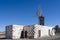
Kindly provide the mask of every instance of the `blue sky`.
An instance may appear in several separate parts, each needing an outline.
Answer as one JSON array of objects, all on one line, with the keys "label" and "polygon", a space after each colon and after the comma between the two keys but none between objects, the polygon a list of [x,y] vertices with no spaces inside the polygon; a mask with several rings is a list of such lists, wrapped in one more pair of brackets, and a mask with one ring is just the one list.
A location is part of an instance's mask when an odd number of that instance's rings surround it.
[{"label": "blue sky", "polygon": [[0,31],[5,31],[5,26],[8,25],[13,24],[24,25],[28,25],[37,24],[38,23],[38,19],[36,13],[39,5],[42,6],[42,14],[45,18],[45,25],[47,26],[51,26],[60,25],[60,0],[0,0]]}]

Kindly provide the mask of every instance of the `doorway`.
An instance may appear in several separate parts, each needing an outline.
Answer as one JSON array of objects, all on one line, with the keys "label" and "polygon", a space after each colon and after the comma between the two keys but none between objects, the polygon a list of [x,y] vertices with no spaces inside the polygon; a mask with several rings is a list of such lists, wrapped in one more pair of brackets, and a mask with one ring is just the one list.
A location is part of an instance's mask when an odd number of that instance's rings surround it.
[{"label": "doorway", "polygon": [[19,38],[27,38],[27,31],[22,31],[21,33],[21,37]]},{"label": "doorway", "polygon": [[50,28],[48,32],[49,36],[51,36],[50,32]]},{"label": "doorway", "polygon": [[24,38],[24,31],[21,32],[21,37],[19,38]]},{"label": "doorway", "polygon": [[27,31],[25,31],[25,38],[27,38]]},{"label": "doorway", "polygon": [[41,30],[38,30],[38,37],[42,36],[41,35]]}]

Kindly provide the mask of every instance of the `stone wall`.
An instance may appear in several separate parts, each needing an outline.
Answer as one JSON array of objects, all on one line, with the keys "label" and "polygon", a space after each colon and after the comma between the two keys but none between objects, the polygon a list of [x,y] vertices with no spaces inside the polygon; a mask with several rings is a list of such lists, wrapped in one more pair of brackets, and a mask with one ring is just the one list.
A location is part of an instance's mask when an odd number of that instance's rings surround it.
[{"label": "stone wall", "polygon": [[12,25],[8,25],[10,26],[6,26],[6,33],[5,31],[6,38],[11,38],[12,36],[12,30],[13,32],[12,27],[13,29]]}]

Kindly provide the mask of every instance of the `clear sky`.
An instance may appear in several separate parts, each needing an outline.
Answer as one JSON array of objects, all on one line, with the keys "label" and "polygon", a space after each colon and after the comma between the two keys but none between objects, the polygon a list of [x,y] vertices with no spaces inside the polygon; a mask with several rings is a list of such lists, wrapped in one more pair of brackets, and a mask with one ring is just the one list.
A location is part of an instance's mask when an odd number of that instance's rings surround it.
[{"label": "clear sky", "polygon": [[60,25],[60,0],[0,0],[0,31],[5,31],[5,26],[8,25],[13,24],[24,25],[28,25],[37,24],[38,23],[38,19],[36,13],[39,5],[42,6],[42,13],[45,18],[45,25],[47,26],[51,26]]}]

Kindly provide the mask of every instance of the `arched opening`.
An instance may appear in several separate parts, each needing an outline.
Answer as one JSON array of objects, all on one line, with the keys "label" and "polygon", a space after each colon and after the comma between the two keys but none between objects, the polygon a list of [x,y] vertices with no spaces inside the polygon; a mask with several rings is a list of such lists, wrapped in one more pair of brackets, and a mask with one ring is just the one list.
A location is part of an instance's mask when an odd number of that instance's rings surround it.
[{"label": "arched opening", "polygon": [[21,37],[19,38],[27,38],[27,31],[22,31],[21,33]]},{"label": "arched opening", "polygon": [[27,31],[25,31],[25,38],[27,38]]},{"label": "arched opening", "polygon": [[19,38],[24,38],[24,31],[21,32],[21,37]]}]

